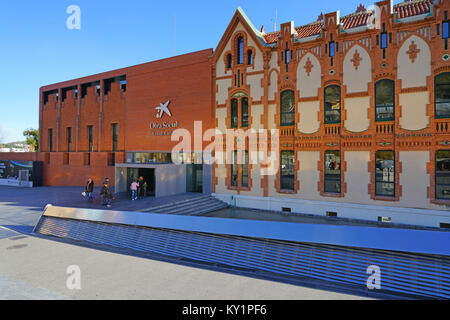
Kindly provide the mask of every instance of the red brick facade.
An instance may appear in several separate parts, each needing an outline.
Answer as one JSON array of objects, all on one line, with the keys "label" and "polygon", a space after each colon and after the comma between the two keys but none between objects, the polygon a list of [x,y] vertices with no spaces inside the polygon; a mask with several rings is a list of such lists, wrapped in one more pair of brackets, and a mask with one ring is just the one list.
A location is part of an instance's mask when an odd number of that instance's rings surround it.
[{"label": "red brick facade", "polygon": [[[179,142],[171,140],[171,136],[156,136],[152,134],[157,130],[151,128],[151,122],[178,122],[178,127],[194,132],[194,121],[202,121],[203,131],[211,128],[213,123],[212,94],[212,71],[211,63],[212,49],[201,51],[64,82],[42,87],[40,91],[39,127],[40,133],[40,153],[11,153],[0,154],[0,159],[15,160],[44,161],[44,185],[55,186],[83,186],[89,176],[100,183],[107,176],[114,182],[115,167],[112,158],[114,153],[115,163],[125,163],[126,151],[170,151]],[[155,107],[169,100],[172,117],[157,120]],[[118,132],[116,145],[113,151],[113,125],[117,125]],[[68,128],[71,128],[71,151],[68,150]],[[89,136],[89,126],[92,127],[92,141],[90,149]],[[50,138],[49,129],[52,129],[52,150],[50,150]],[[126,88],[119,80],[126,79]],[[192,136],[192,148],[195,142]],[[108,81],[114,78],[118,81]]]}]

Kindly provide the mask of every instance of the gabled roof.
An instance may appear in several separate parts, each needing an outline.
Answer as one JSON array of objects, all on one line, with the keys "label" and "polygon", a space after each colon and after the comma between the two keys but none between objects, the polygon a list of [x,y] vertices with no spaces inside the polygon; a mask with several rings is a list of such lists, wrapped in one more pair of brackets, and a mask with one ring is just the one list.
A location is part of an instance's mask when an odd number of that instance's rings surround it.
[{"label": "gabled roof", "polygon": [[220,54],[232,34],[232,31],[235,27],[237,21],[241,22],[244,27],[248,32],[249,34],[259,46],[263,47],[268,45],[264,39],[260,31],[258,31],[244,12],[241,7],[238,7],[235,14],[231,20],[215,51],[215,54]]}]

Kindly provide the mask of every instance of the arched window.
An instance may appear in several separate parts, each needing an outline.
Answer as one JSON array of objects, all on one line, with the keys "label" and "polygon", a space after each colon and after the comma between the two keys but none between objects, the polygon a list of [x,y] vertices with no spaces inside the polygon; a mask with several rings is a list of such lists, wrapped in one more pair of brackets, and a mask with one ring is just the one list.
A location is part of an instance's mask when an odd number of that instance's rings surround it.
[{"label": "arched window", "polygon": [[232,56],[233,55],[229,54],[227,56],[227,68],[232,68]]},{"label": "arched window", "polygon": [[324,120],[325,124],[340,123],[341,119],[341,103],[340,86],[334,85],[324,88]]},{"label": "arched window", "polygon": [[395,87],[394,80],[384,79],[379,81],[375,85],[375,121],[395,121]]},{"label": "arched window", "polygon": [[450,73],[444,73],[435,77],[435,117],[440,118],[450,118]]},{"label": "arched window", "polygon": [[280,126],[291,126],[295,124],[295,100],[294,91],[290,90],[286,90],[281,93],[280,100]]},{"label": "arched window", "polygon": [[248,65],[252,65],[253,63],[253,54],[251,50],[248,50],[247,53],[247,63]]},{"label": "arched window", "polygon": [[238,37],[237,42],[237,64],[243,64],[244,62],[244,41],[243,37]]}]

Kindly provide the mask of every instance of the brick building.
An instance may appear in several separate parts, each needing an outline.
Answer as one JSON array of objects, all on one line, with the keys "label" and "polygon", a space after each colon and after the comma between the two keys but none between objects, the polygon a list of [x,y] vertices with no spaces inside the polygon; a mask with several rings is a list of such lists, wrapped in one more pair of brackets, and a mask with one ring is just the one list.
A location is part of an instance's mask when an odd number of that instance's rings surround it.
[{"label": "brick building", "polygon": [[[282,23],[279,31],[269,33],[255,27],[239,7],[215,50],[202,51],[43,87],[40,91],[40,153],[35,157],[44,162],[44,185],[83,185],[89,175],[98,181],[107,176],[115,179],[117,191],[126,191],[130,178],[142,175],[154,180],[154,195],[188,191],[213,192],[219,198],[237,206],[435,226],[450,222],[450,71],[448,40],[450,0],[412,0],[394,5],[392,0],[378,1],[371,10],[360,5],[354,13],[341,17],[339,12],[321,14],[315,22],[302,26],[295,26],[294,22]],[[176,144],[169,136],[173,129],[184,128],[193,134],[195,120],[202,120],[202,133],[211,127],[221,131],[254,129],[279,130],[279,171],[273,175],[261,175],[262,165],[244,153],[244,164],[217,163],[212,166],[199,163],[174,167],[168,154]],[[201,149],[192,142],[192,153],[180,157],[194,159]],[[168,104],[171,115],[161,111]],[[229,157],[237,157],[236,153],[227,151]]]},{"label": "brick building", "polygon": [[[0,158],[43,161],[44,185],[53,186],[82,186],[90,176],[98,185],[107,177],[116,182],[116,191],[126,191],[130,179],[144,176],[151,186],[149,192],[158,195],[164,195],[172,189],[179,192],[190,191],[198,191],[211,192],[211,170],[200,165],[184,166],[182,171],[178,170],[178,179],[189,175],[186,185],[170,181],[167,177],[174,173],[170,152],[177,142],[171,140],[171,131],[182,128],[193,132],[194,120],[201,120],[205,129],[212,127],[213,113],[211,88],[212,82],[210,60],[214,51],[210,49],[184,55],[50,85],[40,88],[39,126],[40,140],[39,153],[26,156],[13,154],[1,154]],[[162,113],[156,108],[167,104],[168,113]],[[202,174],[207,175],[203,184]],[[154,188],[159,184],[160,188]]]},{"label": "brick building", "polygon": [[360,5],[354,13],[342,17],[338,12],[322,14],[315,22],[302,26],[295,26],[294,22],[282,23],[279,31],[268,33],[256,28],[242,10],[237,10],[214,53],[215,110],[217,127],[223,132],[228,129],[278,129],[280,133],[280,169],[276,175],[261,175],[261,162],[251,163],[246,155],[242,164],[219,164],[214,167],[215,191],[217,196],[238,206],[284,211],[419,224],[438,225],[450,222],[449,208],[450,202],[450,70],[448,41],[450,1],[413,0],[394,5],[392,0],[376,2],[376,9],[369,10]]}]

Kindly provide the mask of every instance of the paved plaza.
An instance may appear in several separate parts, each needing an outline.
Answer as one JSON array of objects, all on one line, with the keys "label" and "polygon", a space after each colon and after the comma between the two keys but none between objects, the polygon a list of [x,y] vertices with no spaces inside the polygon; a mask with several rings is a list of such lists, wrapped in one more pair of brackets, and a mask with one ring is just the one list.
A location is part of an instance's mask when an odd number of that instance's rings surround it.
[{"label": "paved plaza", "polygon": [[[91,248],[34,236],[31,232],[44,208],[48,203],[59,206],[86,207],[86,202],[81,196],[80,188],[66,187],[45,187],[33,189],[20,189],[8,187],[0,187],[0,299],[186,299],[190,300],[203,299],[233,300],[239,299],[365,299],[361,297],[247,277],[239,275],[179,264]],[[132,210],[159,205],[165,202],[185,199],[194,195],[186,194],[168,199],[147,199],[132,202],[120,197],[114,203],[112,209]],[[67,268],[74,265],[79,266],[81,273],[81,290],[69,290],[66,284],[68,277]],[[87,207],[100,208],[99,198]]]}]

